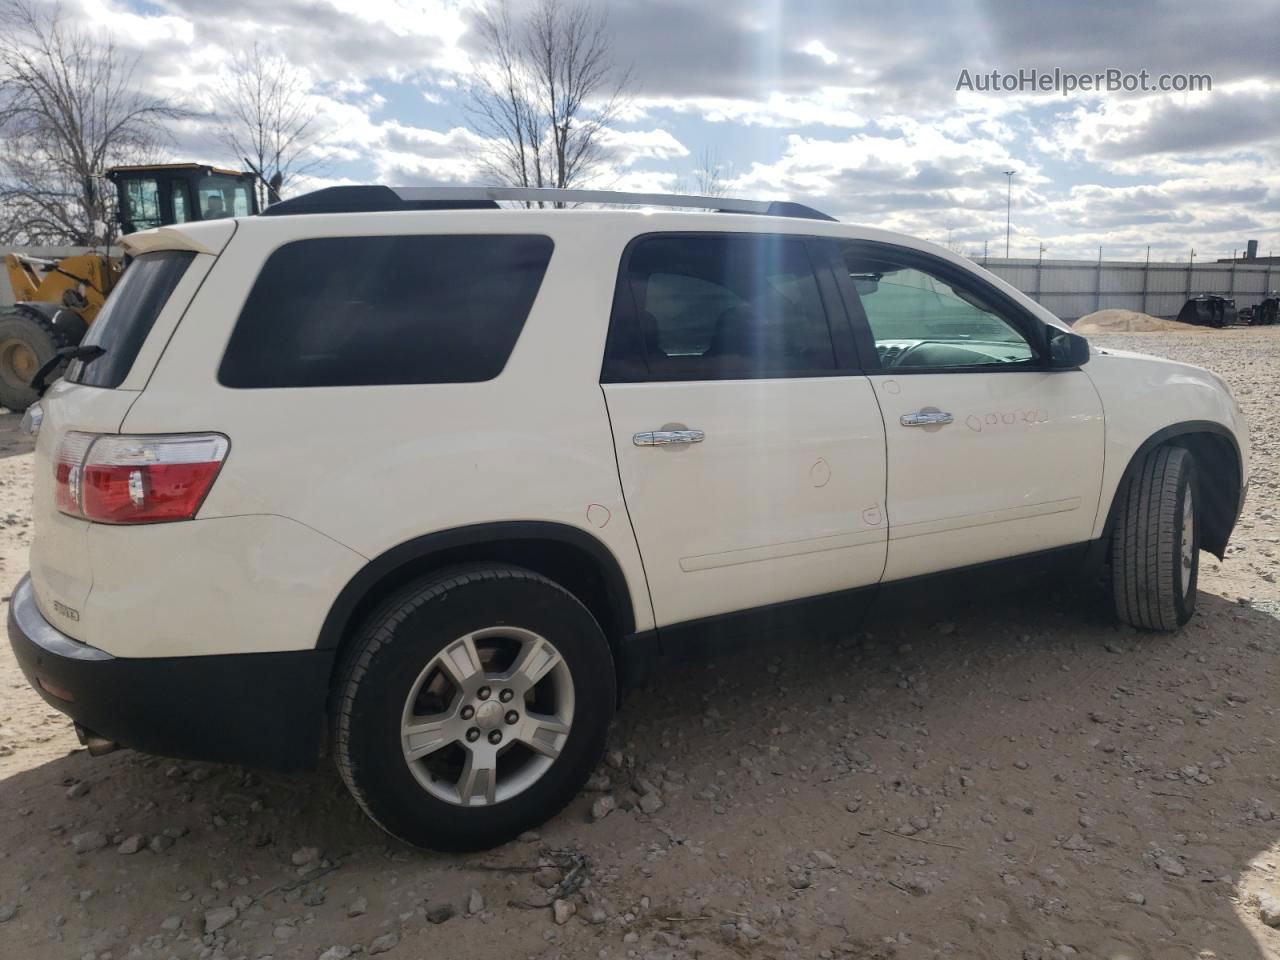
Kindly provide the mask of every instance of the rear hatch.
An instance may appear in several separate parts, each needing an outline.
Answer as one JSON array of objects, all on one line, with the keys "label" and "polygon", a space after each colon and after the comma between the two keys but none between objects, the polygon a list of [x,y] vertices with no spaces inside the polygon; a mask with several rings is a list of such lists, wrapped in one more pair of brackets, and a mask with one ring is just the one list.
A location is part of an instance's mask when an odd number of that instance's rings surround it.
[{"label": "rear hatch", "polygon": [[87,345],[99,345],[105,352],[88,362],[73,361],[63,378],[52,385],[40,401],[43,418],[36,442],[34,461],[33,536],[30,563],[35,599],[44,616],[64,634],[91,643],[78,629],[92,590],[93,573],[88,540],[89,522],[59,510],[57,494],[58,461],[82,452],[92,435],[118,434],[127,412],[144,389],[165,346],[203,280],[236,228],[232,220],[136,233],[124,243],[133,259],[83,341]]}]

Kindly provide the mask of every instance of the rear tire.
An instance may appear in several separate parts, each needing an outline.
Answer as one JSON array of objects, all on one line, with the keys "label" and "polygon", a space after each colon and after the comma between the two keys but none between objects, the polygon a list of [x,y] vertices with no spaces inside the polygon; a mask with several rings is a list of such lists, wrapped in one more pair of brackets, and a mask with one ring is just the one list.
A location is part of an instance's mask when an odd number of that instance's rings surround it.
[{"label": "rear tire", "polygon": [[341,777],[365,812],[387,832],[408,843],[437,850],[479,850],[505,842],[556,814],[577,794],[600,759],[616,701],[614,665],[606,639],[591,613],[561,586],[527,569],[502,565],[471,565],[447,569],[404,587],[373,612],[360,628],[341,662],[335,692],[333,749]]},{"label": "rear tire", "polygon": [[[30,386],[30,380],[43,364],[54,357],[58,349],[69,344],[43,313],[20,304],[0,310],[0,404],[15,412],[22,412],[39,398]],[[56,369],[46,380],[50,382],[62,372]]]},{"label": "rear tire", "polygon": [[1121,503],[1112,535],[1111,558],[1113,596],[1117,618],[1126,623],[1146,630],[1173,631],[1187,622],[1195,610],[1199,554],[1199,493],[1194,458],[1184,447],[1162,446],[1145,455],[1127,488],[1120,493]]}]

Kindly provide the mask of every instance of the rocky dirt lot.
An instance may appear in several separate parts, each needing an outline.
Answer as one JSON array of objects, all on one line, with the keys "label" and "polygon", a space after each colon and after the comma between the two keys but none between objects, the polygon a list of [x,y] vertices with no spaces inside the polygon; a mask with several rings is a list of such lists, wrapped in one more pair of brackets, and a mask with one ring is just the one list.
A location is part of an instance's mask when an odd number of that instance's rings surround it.
[{"label": "rocky dirt lot", "polygon": [[[1277,747],[1280,590],[1275,583],[1280,549],[1280,329],[1115,335],[1106,344],[1200,362],[1228,378],[1254,426],[1253,492],[1225,565],[1203,555],[1199,614],[1175,637],[1146,635],[1114,626],[1105,603],[1090,589],[1047,587],[940,612],[872,620],[839,639],[793,636],[712,662],[694,664],[626,700],[606,762],[581,798],[537,834],[484,855],[442,856],[399,847],[363,818],[330,768],[299,777],[119,753],[93,760],[78,748],[68,722],[29,691],[4,644],[0,655],[0,958],[171,958],[520,957],[1199,958],[1280,958],[1280,840],[1280,752]],[[26,567],[31,457],[12,416],[0,432],[0,590],[6,595]]]}]

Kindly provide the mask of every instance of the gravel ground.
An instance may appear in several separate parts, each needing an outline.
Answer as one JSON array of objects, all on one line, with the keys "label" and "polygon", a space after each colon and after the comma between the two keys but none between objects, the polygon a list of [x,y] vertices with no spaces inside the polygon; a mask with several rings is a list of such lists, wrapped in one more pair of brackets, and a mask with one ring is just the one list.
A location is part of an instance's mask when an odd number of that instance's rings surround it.
[{"label": "gravel ground", "polygon": [[[481,856],[442,856],[403,849],[366,822],[331,771],[284,777],[121,752],[94,760],[77,747],[68,723],[29,691],[5,645],[0,653],[0,954],[4,958],[172,958],[516,957],[1201,958],[1280,957],[1280,850],[1276,686],[1280,647],[1276,496],[1280,483],[1280,328],[1098,337],[1109,344],[1201,363],[1226,376],[1249,414],[1254,432],[1253,492],[1225,565],[1203,555],[1199,614],[1175,637],[1119,629],[1094,591],[1046,586],[945,611],[877,620],[839,640],[799,636],[686,669],[626,702],[606,761],[585,794],[537,834]],[[0,421],[0,586],[6,595],[23,571],[29,538],[30,453],[11,416]]]}]

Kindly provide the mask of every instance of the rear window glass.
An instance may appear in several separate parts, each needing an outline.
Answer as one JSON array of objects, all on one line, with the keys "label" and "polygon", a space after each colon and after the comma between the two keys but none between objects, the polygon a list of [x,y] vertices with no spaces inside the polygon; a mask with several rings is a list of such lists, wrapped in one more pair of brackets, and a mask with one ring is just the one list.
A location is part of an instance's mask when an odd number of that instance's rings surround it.
[{"label": "rear window glass", "polygon": [[288,244],[269,256],[248,297],[221,363],[218,380],[225,386],[237,388],[307,387],[477,382],[497,377],[507,362],[534,301],[552,252],[553,242],[546,236],[437,235],[308,239]]},{"label": "rear window glass", "polygon": [[162,251],[140,255],[131,262],[89,329],[83,344],[101,346],[105,352],[89,363],[75,362],[69,368],[66,379],[81,384],[115,389],[124,381],[154,323],[195,256],[193,251]]}]

